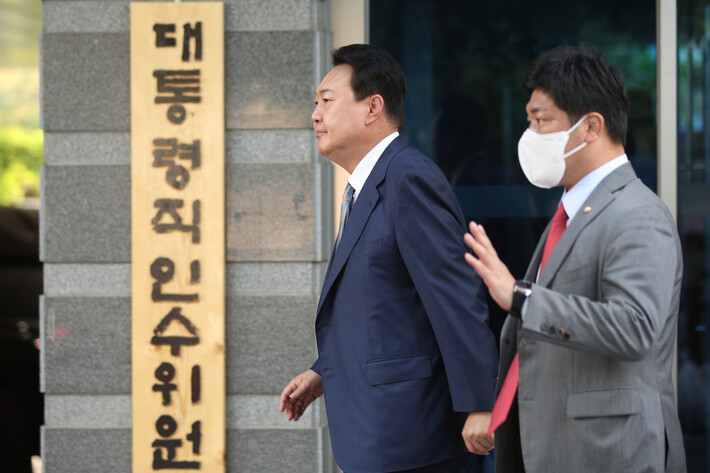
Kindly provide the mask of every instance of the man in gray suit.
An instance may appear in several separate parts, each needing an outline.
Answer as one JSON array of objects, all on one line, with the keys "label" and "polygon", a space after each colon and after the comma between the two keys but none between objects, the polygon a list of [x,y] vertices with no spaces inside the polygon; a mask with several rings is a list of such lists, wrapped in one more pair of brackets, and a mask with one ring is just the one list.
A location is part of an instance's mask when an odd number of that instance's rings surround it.
[{"label": "man in gray suit", "polygon": [[681,248],[673,218],[661,200],[636,177],[624,151],[629,101],[621,73],[603,61],[601,55],[588,49],[565,46],[545,52],[535,62],[523,85],[532,94],[526,108],[529,124],[517,147],[522,170],[531,182],[540,187],[565,187],[559,209],[541,238],[524,279],[516,280],[498,257],[483,228],[472,221],[465,239],[475,254],[465,257],[482,278],[496,303],[510,313],[502,330],[497,399],[489,434],[495,436],[495,472],[557,473],[682,472],[686,470],[682,436],[675,406],[672,370],[682,268]]}]

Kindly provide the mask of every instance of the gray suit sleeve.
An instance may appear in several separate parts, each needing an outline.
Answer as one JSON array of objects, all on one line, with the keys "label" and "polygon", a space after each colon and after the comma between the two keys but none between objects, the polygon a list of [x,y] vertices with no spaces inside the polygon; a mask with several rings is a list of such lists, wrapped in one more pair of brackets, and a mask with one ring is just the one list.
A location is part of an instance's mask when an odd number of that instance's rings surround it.
[{"label": "gray suit sleeve", "polygon": [[642,206],[619,205],[585,229],[574,245],[567,260],[561,266],[549,288],[534,284],[522,328],[521,335],[621,360],[641,360],[650,352],[665,322],[676,310],[677,300],[674,296],[681,278],[681,253],[675,225],[670,215],[660,202],[648,201]]}]

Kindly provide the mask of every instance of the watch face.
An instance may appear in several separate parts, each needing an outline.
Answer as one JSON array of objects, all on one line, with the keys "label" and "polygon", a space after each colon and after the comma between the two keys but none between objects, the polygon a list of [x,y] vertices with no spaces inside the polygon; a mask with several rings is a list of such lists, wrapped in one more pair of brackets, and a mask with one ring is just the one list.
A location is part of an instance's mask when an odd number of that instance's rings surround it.
[{"label": "watch face", "polygon": [[531,287],[531,283],[530,283],[526,281],[517,281],[514,287],[515,288],[515,292],[517,292],[527,297],[531,294],[532,290]]}]

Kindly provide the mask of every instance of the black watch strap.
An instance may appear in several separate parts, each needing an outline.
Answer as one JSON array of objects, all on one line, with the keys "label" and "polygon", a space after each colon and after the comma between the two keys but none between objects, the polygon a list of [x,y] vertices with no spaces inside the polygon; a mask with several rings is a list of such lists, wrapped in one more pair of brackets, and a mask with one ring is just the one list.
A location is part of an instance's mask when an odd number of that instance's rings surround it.
[{"label": "black watch strap", "polygon": [[517,317],[521,317],[522,308],[526,299],[531,295],[532,291],[532,282],[524,280],[519,280],[514,284],[512,301],[511,303],[510,314]]}]

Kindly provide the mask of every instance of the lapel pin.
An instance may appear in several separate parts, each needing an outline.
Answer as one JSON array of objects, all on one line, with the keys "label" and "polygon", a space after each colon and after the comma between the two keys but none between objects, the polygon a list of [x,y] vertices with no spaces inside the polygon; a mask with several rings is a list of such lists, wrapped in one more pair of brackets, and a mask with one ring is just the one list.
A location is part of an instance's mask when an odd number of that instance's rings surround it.
[{"label": "lapel pin", "polygon": [[584,212],[585,214],[589,213],[592,209],[592,208],[588,206],[584,208]]}]

